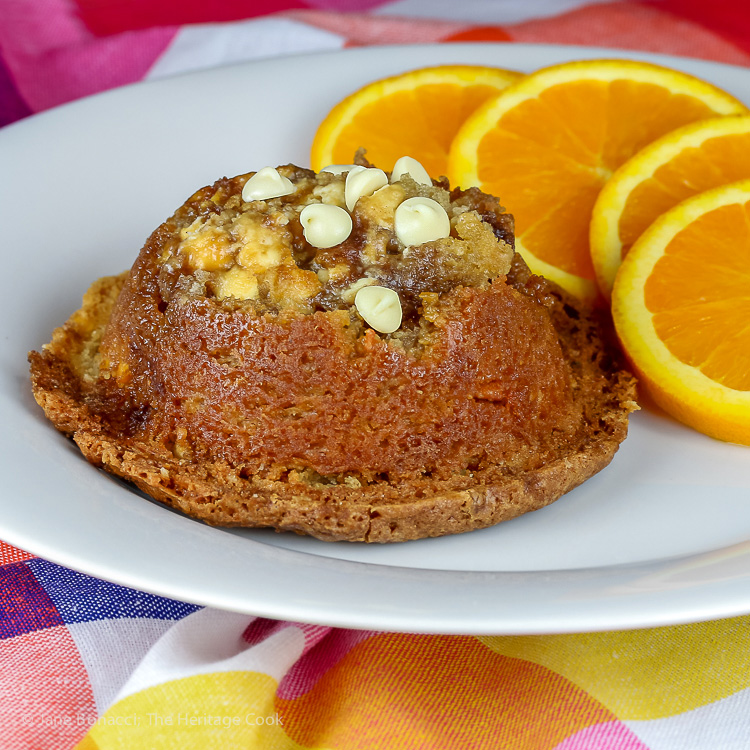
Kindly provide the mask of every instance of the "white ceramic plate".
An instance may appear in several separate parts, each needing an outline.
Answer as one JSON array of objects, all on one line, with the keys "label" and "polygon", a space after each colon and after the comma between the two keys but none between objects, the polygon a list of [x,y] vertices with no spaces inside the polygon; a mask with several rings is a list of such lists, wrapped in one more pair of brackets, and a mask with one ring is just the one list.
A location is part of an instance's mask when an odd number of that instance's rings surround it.
[{"label": "white ceramic plate", "polygon": [[48,340],[53,327],[69,317],[92,279],[130,267],[147,235],[196,188],[217,178],[288,161],[306,164],[314,128],[334,103],[367,81],[420,65],[458,62],[490,64],[528,71],[563,60],[608,56],[653,60],[705,77],[750,103],[750,71],[699,61],[585,48],[501,44],[373,48],[257,62],[121,89],[65,106],[0,131],[0,197],[3,276],[0,399],[2,404],[0,538],[59,563],[121,584],[201,604],[272,617],[351,627],[449,633],[541,633],[633,628],[750,613],[750,449],[719,443],[694,432],[653,411],[635,414],[630,436],[609,468],[548,508],[486,530],[458,536],[393,545],[331,544],[265,530],[230,532],[204,526],[145,499],[85,463],[74,446],[48,425],[30,394],[25,354]]}]

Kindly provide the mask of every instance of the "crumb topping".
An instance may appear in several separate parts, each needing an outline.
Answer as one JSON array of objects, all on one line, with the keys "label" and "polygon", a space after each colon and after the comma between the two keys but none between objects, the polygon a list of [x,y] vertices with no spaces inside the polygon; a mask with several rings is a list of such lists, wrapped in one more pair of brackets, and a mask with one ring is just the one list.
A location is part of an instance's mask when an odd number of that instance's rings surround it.
[{"label": "crumb topping", "polygon": [[[318,174],[288,165],[221,181],[193,196],[194,211],[178,217],[175,236],[159,259],[165,274],[192,278],[198,282],[195,289],[223,304],[240,305],[257,314],[286,310],[297,314],[341,310],[370,325],[354,303],[358,291],[369,286],[381,287],[395,293],[405,327],[418,327],[423,293],[443,294],[460,286],[482,289],[509,271],[513,250],[490,220],[503,212],[499,205],[481,216],[459,190],[451,194],[441,183],[428,183],[418,162],[405,156],[391,175],[364,165],[334,165]],[[183,290],[191,288],[182,278],[178,286]]]}]

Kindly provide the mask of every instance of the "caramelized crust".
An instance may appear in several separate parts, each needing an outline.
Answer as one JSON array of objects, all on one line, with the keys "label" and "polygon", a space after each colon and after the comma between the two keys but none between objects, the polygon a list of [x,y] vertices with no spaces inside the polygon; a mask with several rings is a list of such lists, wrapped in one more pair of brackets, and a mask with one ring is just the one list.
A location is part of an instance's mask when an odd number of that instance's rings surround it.
[{"label": "caramelized crust", "polygon": [[[238,197],[247,175],[200,190],[150,237],[129,275],[97,281],[78,311],[41,353],[30,354],[35,396],[55,425],[74,438],[90,461],[131,480],[148,493],[210,523],[275,527],[335,540],[396,541],[481,528],[548,503],[606,465],[626,435],[628,414],[634,407],[632,378],[613,362],[594,315],[541,278],[532,275],[509,246],[511,221],[494,199],[475,191],[449,193],[437,184],[432,191],[452,211],[452,237],[405,251],[371,202],[354,211],[354,232],[342,246],[322,251],[309,247],[297,230],[293,214],[309,201],[334,198],[341,178],[289,168],[284,173],[302,186],[295,196],[248,205]],[[350,286],[365,277],[397,291],[404,307],[404,323],[398,332],[384,336],[367,327],[352,308]],[[405,193],[432,190],[405,181]],[[257,226],[273,229],[266,242]]]}]

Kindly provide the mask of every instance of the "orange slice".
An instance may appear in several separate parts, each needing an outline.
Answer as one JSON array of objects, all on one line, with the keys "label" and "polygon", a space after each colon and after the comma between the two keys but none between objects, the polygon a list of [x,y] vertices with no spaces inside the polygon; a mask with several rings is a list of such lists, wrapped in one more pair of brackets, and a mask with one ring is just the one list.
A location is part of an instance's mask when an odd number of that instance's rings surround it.
[{"label": "orange slice", "polygon": [[311,166],[316,172],[330,164],[350,163],[357,149],[364,146],[369,161],[385,170],[390,170],[399,156],[408,155],[420,161],[430,175],[436,178],[446,174],[448,153],[453,137],[466,118],[489,98],[522,77],[520,73],[496,68],[464,65],[452,65],[424,68],[370,83],[349,96],[334,107],[318,128],[311,149]]},{"label": "orange slice", "polygon": [[590,245],[592,259],[601,291],[609,298],[617,270],[623,258],[637,239],[658,216],[688,197],[725,184],[750,178],[750,115],[712,119],[688,125],[664,136],[642,150],[617,170],[601,191],[594,206],[590,230]]},{"label": "orange slice", "polygon": [[647,144],[681,125],[715,116],[748,112],[738,100],[712,85],[689,75],[646,63],[618,60],[598,60],[567,63],[543,69],[520,80],[478,109],[460,129],[450,150],[448,175],[454,185],[476,185],[498,197],[516,219],[516,245],[532,269],[584,298],[598,295],[589,248],[589,226],[593,206],[602,187],[616,169]]},{"label": "orange slice", "polygon": [[750,179],[693,196],[662,215],[641,235],[623,261],[615,281],[612,298],[614,321],[618,335],[634,369],[659,405],[674,417],[706,434],[722,440],[750,445]]}]

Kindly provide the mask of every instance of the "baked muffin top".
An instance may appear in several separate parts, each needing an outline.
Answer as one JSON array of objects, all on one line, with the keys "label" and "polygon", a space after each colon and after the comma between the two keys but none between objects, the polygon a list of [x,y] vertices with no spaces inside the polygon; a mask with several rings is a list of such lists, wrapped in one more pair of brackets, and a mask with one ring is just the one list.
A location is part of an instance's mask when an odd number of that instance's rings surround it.
[{"label": "baked muffin top", "polygon": [[123,395],[139,431],[185,460],[224,460],[273,477],[292,471],[361,482],[459,472],[501,463],[511,472],[540,464],[580,427],[580,406],[576,404],[569,367],[541,295],[506,279],[513,263],[512,220],[494,199],[473,189],[465,192],[403,174],[394,180],[379,170],[362,166],[318,174],[288,165],[220,181],[195,193],[146,243],[114,308],[99,350],[99,378]]},{"label": "baked muffin top", "polygon": [[132,481],[150,494],[210,523],[275,527],[332,539],[395,541],[480,528],[544,505],[604,467],[627,432],[627,414],[634,408],[632,377],[620,370],[590,309],[533,273],[513,250],[513,224],[496,199],[475,189],[464,191],[433,182],[408,158],[407,169],[390,176],[363,163],[317,174],[289,165],[223,179],[196,192],[149,237],[129,273],[96,281],[79,309],[41,352],[30,355],[35,396],[57,428],[73,436],[88,460]]}]

